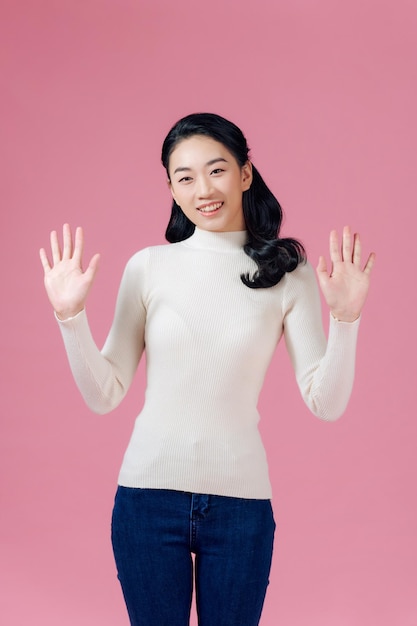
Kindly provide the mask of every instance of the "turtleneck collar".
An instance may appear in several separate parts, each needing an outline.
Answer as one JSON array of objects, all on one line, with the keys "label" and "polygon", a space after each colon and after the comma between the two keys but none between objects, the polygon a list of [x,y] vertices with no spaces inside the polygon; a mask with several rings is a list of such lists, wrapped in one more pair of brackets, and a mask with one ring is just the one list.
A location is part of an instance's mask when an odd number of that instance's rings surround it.
[{"label": "turtleneck collar", "polygon": [[196,227],[194,233],[187,239],[181,242],[188,247],[203,249],[209,249],[217,251],[232,251],[242,249],[244,244],[247,242],[247,231],[216,232],[200,229]]}]

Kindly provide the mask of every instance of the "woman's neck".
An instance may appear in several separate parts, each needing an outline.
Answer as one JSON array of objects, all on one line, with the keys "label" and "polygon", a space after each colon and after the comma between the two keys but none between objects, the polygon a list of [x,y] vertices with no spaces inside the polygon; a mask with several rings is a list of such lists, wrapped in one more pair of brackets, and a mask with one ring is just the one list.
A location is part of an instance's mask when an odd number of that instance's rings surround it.
[{"label": "woman's neck", "polygon": [[219,232],[200,229],[196,227],[194,233],[187,239],[182,242],[185,246],[203,249],[203,248],[221,251],[230,251],[242,249],[247,240],[247,231],[235,231]]}]

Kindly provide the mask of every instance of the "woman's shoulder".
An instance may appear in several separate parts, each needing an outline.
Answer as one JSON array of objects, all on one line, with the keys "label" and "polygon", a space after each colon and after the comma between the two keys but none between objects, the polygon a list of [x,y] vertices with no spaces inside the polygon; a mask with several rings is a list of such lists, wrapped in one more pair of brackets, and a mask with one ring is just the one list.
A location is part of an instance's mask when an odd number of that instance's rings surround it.
[{"label": "woman's shoulder", "polygon": [[311,264],[307,259],[298,265],[292,272],[287,272],[283,278],[285,299],[288,304],[294,304],[296,301],[307,300],[312,297],[315,298],[318,288],[315,271]]},{"label": "woman's shoulder", "polygon": [[168,261],[178,254],[178,244],[166,243],[168,244],[159,244],[148,246],[137,251],[131,255],[126,264],[126,268],[135,269],[139,269],[147,267],[150,265],[164,261]]},{"label": "woman's shoulder", "polygon": [[167,254],[169,254],[171,249],[176,245],[174,244],[167,243],[165,244],[156,244],[147,246],[138,250],[131,255],[127,263],[139,263],[144,261],[142,260],[148,259],[153,256],[157,256]]},{"label": "woman's shoulder", "polygon": [[293,284],[293,285],[306,283],[307,282],[315,281],[315,271],[308,259],[300,262],[294,270],[285,274],[284,279],[288,284]]}]

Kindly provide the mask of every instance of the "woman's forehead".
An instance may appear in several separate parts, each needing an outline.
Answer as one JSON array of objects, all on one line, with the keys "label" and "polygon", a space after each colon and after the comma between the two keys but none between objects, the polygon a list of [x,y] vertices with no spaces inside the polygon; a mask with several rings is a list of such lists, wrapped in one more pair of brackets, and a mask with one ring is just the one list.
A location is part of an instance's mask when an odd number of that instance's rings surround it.
[{"label": "woman's forehead", "polygon": [[176,145],[170,156],[170,170],[175,169],[178,167],[193,167],[209,165],[215,159],[222,159],[226,161],[235,160],[233,156],[229,151],[224,144],[210,137],[199,135],[193,135],[193,136],[183,139]]}]

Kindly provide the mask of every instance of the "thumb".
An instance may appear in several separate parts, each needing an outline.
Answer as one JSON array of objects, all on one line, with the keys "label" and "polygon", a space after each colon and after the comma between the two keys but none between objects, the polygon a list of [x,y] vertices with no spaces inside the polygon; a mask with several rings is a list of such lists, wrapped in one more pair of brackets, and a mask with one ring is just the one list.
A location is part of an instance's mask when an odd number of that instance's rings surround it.
[{"label": "thumb", "polygon": [[316,269],[317,274],[320,275],[324,273],[327,275],[327,266],[325,258],[322,256],[320,256],[318,262]]},{"label": "thumb", "polygon": [[99,255],[98,253],[94,255],[90,261],[88,266],[85,272],[85,275],[88,280],[92,282],[94,279],[99,266],[100,254]]}]

